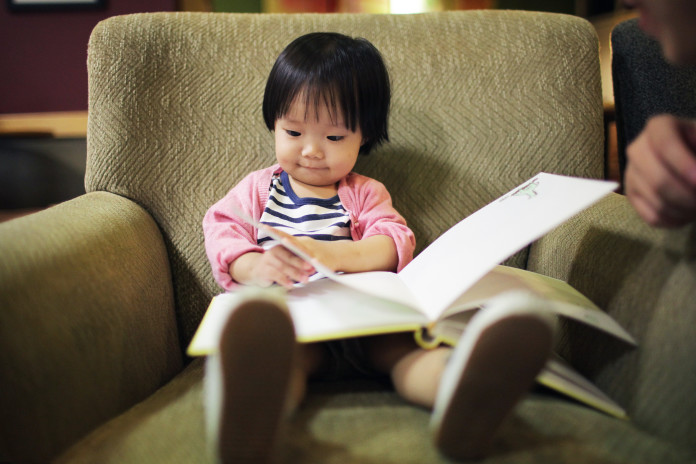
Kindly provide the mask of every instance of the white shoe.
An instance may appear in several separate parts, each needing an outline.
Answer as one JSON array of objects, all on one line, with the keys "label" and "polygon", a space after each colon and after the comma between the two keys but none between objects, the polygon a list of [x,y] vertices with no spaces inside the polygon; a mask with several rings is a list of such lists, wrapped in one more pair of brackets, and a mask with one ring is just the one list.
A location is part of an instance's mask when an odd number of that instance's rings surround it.
[{"label": "white shoe", "polygon": [[294,327],[287,308],[275,298],[265,298],[257,296],[243,299],[230,314],[223,329],[218,352],[207,359],[204,390],[206,407],[208,435],[216,457],[223,463],[265,463],[271,461],[285,410],[285,403],[289,386],[295,348],[295,336]]},{"label": "white shoe", "polygon": [[441,379],[431,419],[435,444],[443,454],[456,459],[469,459],[483,457],[492,443],[495,432],[517,403],[530,388],[551,354],[555,329],[556,317],[547,309],[544,301],[528,293],[515,291],[503,294],[493,299],[471,319],[452,353]]}]

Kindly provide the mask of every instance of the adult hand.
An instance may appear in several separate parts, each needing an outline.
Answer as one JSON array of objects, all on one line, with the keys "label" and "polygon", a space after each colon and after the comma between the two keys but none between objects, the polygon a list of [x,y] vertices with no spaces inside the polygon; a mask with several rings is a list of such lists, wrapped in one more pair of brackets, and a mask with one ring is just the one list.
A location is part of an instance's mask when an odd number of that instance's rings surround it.
[{"label": "adult hand", "polygon": [[641,217],[649,224],[662,227],[678,227],[696,220],[696,120],[687,120],[668,115],[660,115],[650,119],[642,132],[627,149],[628,164],[625,175],[625,191],[629,200]]}]

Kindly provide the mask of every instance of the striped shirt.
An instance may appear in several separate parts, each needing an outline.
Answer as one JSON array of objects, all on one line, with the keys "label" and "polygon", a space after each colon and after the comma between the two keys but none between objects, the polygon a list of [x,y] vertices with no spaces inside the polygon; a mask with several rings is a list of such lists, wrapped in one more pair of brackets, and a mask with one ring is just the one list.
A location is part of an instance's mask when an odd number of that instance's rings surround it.
[{"label": "striped shirt", "polygon": [[[309,236],[317,240],[331,241],[336,240],[351,240],[350,223],[350,216],[343,206],[338,195],[327,199],[298,197],[292,189],[288,175],[284,170],[273,176],[269,190],[269,198],[259,222],[268,225],[294,236]],[[259,229],[257,243],[266,249],[273,246],[277,243],[263,231]]]}]

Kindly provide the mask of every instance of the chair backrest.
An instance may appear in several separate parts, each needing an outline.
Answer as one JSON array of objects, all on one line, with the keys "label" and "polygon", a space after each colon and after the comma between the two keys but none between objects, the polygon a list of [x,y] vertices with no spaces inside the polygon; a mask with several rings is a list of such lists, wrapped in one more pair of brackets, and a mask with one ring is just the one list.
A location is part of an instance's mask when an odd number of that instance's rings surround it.
[{"label": "chair backrest", "polygon": [[454,223],[540,171],[588,177],[603,176],[603,121],[597,37],[587,21],[566,15],[488,10],[399,16],[338,14],[276,15],[161,13],[115,17],[96,26],[89,44],[89,107],[87,191],[105,190],[131,198],[149,211],[161,227],[170,255],[182,343],[189,341],[212,295],[220,291],[213,281],[203,247],[201,220],[208,207],[232,188],[245,173],[274,163],[273,137],[264,126],[260,109],[266,77],[277,55],[293,38],[311,31],[336,31],[370,39],[384,55],[392,77],[393,99],[390,127],[391,142],[360,161],[356,170],[381,180],[390,189],[395,203],[416,234],[421,249]]},{"label": "chair backrest", "polygon": [[644,33],[638,26],[638,19],[634,18],[618,24],[612,31],[611,37],[612,53],[612,77],[614,93],[617,133],[617,145],[620,171],[623,175],[626,165],[626,148],[639,134],[650,117],[662,113],[667,113],[685,117],[696,118],[696,67],[677,67],[666,62],[659,42]]}]

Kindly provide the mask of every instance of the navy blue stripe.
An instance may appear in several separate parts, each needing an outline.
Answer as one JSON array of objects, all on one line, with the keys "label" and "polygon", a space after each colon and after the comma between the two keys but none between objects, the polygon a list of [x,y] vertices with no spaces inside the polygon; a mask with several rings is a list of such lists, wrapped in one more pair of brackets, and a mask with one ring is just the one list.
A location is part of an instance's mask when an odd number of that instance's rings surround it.
[{"label": "navy blue stripe", "polygon": [[[295,210],[300,208],[305,205],[299,205],[291,203],[285,203],[280,200],[283,200],[276,197],[272,195],[269,199],[282,208],[291,210]],[[339,203],[330,205],[317,205],[329,210],[342,210],[342,206],[339,201]],[[287,196],[283,198],[288,198]]]},{"label": "navy blue stripe", "polygon": [[267,221],[263,221],[260,223],[276,228],[281,229],[285,228],[286,229],[290,229],[293,231],[295,231],[295,229],[293,229],[284,224],[273,222]]},{"label": "navy blue stripe", "polygon": [[[282,208],[292,210],[298,209],[307,204],[310,204],[310,202],[304,202],[304,204],[285,203],[280,200],[283,198],[290,198],[286,196],[278,198],[274,195],[270,195],[269,199]],[[334,204],[328,205],[317,205],[329,210],[342,210],[342,206],[339,202]],[[280,192],[277,189],[276,192]]]},{"label": "navy blue stripe", "polygon": [[349,220],[336,222],[328,226],[327,228],[331,227],[348,228],[350,224],[350,219],[347,219]]},{"label": "navy blue stripe", "polygon": [[310,234],[298,234],[294,237],[310,237],[316,240],[327,241],[351,240],[353,239],[349,236],[336,236],[325,234],[314,235]]},{"label": "navy blue stripe", "polygon": [[[269,199],[279,206],[285,209],[297,209],[301,207],[301,205],[296,205],[291,203],[289,204],[281,202],[281,201],[274,196],[273,195],[269,197]],[[268,211],[268,208],[266,208],[265,211]]]},{"label": "navy blue stripe", "polygon": [[336,209],[336,204],[339,200],[338,195],[327,199],[308,197],[297,197],[287,196],[290,198],[299,206],[306,205],[313,205],[323,207],[327,209]]},{"label": "navy blue stripe", "polygon": [[309,221],[315,221],[335,218],[344,217],[344,215],[340,213],[315,214],[311,214],[295,218],[281,213],[277,211],[266,209],[265,212],[280,219],[282,219],[292,223],[303,223]]},{"label": "navy blue stripe", "polygon": [[309,236],[316,240],[327,241],[335,241],[348,240],[352,240],[352,237],[348,236],[337,236],[331,235],[321,234],[319,235],[297,235],[300,236]]},{"label": "navy blue stripe", "polygon": [[338,195],[327,199],[306,197],[299,197],[292,188],[287,172],[282,171],[280,177],[286,195],[290,198],[292,202],[298,205],[312,204],[313,205],[323,206],[329,208],[340,201]]},{"label": "navy blue stripe", "polygon": [[[314,235],[310,234],[298,234],[292,236],[299,237],[310,237],[316,240],[325,241],[333,241],[352,240],[352,237],[348,236],[336,236],[325,234]],[[260,245],[265,242],[275,240],[271,237],[262,237],[256,243]]]},{"label": "navy blue stripe", "polygon": [[[296,234],[292,237],[310,237],[316,240],[320,240],[324,242],[334,242],[340,240],[353,240],[353,238],[349,236],[338,235],[322,234],[315,235],[311,234]],[[272,237],[263,237],[258,239],[256,243],[260,245],[265,242],[269,242],[272,240],[276,240]]]},{"label": "navy blue stripe", "polygon": [[[268,221],[262,221],[262,224],[281,229],[290,229],[295,231],[298,229],[294,229],[285,224],[281,223],[274,222]],[[346,221],[340,221],[321,228],[323,230],[328,229],[332,227],[343,228],[348,228],[350,223],[350,219]],[[311,232],[310,230],[306,232]]]}]

